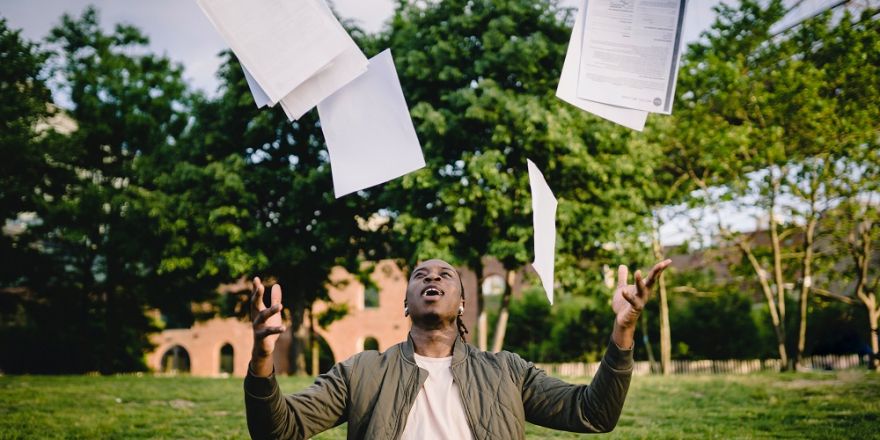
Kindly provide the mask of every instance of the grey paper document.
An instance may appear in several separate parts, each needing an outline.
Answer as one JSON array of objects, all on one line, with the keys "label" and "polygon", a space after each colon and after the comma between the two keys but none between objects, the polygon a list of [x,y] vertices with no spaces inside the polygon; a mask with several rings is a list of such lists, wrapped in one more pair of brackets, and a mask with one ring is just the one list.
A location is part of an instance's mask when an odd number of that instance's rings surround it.
[{"label": "grey paper document", "polygon": [[392,58],[390,50],[386,50],[370,59],[367,71],[319,104],[318,111],[330,158],[334,192],[337,198],[396,178],[425,166],[422,150],[413,125]]},{"label": "grey paper document", "polygon": [[533,162],[527,159],[529,177],[532,199],[533,220],[534,228],[534,248],[535,258],[532,265],[540,278],[549,302],[553,305],[554,273],[556,230],[555,224],[557,205],[557,201],[541,172]]},{"label": "grey paper document", "polygon": [[685,7],[685,0],[588,0],[585,7],[584,30],[582,41],[582,54],[578,82],[578,97],[592,101],[650,112],[666,114],[671,114],[680,54],[680,48]]},{"label": "grey paper document", "polygon": [[611,105],[585,99],[579,97],[577,92],[578,86],[578,74],[581,63],[582,45],[584,29],[584,5],[583,4],[577,13],[574,26],[564,62],[560,79],[556,93],[557,97],[583,110],[610,121],[638,131],[643,130],[647,117],[647,112],[640,110]]}]

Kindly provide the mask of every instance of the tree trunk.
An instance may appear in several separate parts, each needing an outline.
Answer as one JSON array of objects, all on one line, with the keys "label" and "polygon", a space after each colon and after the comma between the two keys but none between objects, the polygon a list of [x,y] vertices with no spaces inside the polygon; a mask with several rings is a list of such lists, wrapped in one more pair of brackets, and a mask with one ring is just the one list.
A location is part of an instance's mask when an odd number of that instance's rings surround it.
[{"label": "tree trunk", "polygon": [[872,353],[873,355],[870,361],[875,371],[880,372],[880,335],[878,335],[878,321],[880,321],[880,308],[873,306],[876,301],[876,296],[872,294],[870,297],[871,301],[865,305],[869,307],[868,314],[869,319]]},{"label": "tree trunk", "polygon": [[482,282],[484,279],[484,267],[481,261],[475,264],[475,268],[474,268],[477,280],[477,290],[476,294],[477,298],[477,314],[478,318],[477,323],[477,342],[478,348],[482,351],[486,351],[488,347],[488,324],[484,293],[482,290]]},{"label": "tree trunk", "polygon": [[773,282],[776,286],[776,309],[779,316],[778,323],[776,331],[780,346],[780,354],[786,352],[784,358],[780,355],[780,360],[782,363],[782,368],[787,371],[791,371],[794,367],[789,361],[785,343],[785,279],[782,274],[782,248],[779,237],[778,223],[776,223],[776,198],[779,191],[779,180],[771,177],[773,180],[771,184],[770,207],[767,212],[770,214],[770,244],[773,250]]},{"label": "tree trunk", "polygon": [[[774,283],[776,287],[776,294],[777,308],[779,319],[779,325],[778,332],[782,334],[780,342],[785,349],[786,338],[785,323],[786,317],[784,277],[783,273],[781,243],[778,230],[778,225],[775,214],[776,200],[780,183],[779,179],[772,177],[769,213],[769,224],[773,261],[774,279]],[[784,369],[788,371],[793,370],[794,365],[790,363],[786,356],[785,360],[781,359]]]},{"label": "tree trunk", "polygon": [[773,296],[766,271],[762,268],[748,245],[740,240],[737,244],[747,257],[758,276],[761,287],[767,301],[769,311],[776,336],[780,358],[783,368],[787,368],[788,363],[788,359],[785,341],[785,333],[777,309]]},{"label": "tree trunk", "polygon": [[[661,273],[658,280],[659,288],[660,316],[660,346],[661,368],[663,375],[667,375],[671,374],[672,365],[671,362],[671,332],[669,316],[668,300],[665,279],[665,274]],[[656,220],[652,242],[655,260],[661,262],[664,258],[663,252],[659,237],[659,221]]]},{"label": "tree trunk", "polygon": [[[478,319],[478,346],[480,350],[485,351],[488,349],[488,321],[487,312],[483,304],[479,312]],[[484,303],[484,301],[481,297],[480,302]]]},{"label": "tree trunk", "polygon": [[660,340],[661,362],[661,367],[663,375],[668,375],[672,373],[671,352],[671,328],[670,324],[667,292],[665,280],[665,274],[661,273],[658,280],[659,285],[660,305]]},{"label": "tree trunk", "polygon": [[315,317],[312,308],[308,307],[309,325],[309,344],[311,352],[311,375],[316,376],[320,374],[319,349],[317,338]]},{"label": "tree trunk", "polygon": [[649,329],[646,310],[643,310],[641,316],[641,321],[640,323],[642,331],[642,340],[646,350],[650,368],[650,371],[652,374],[657,372],[658,370],[655,358],[654,359],[653,349],[649,339],[648,330]]},{"label": "tree trunk", "polygon": [[508,270],[506,280],[505,289],[500,306],[498,320],[496,324],[496,328],[494,334],[493,352],[499,352],[503,349],[503,344],[506,332],[507,323],[509,315],[509,305],[512,294],[513,285],[515,280],[516,272],[512,270]]},{"label": "tree trunk", "polygon": [[814,235],[817,222],[814,214],[808,222],[805,233],[804,244],[804,254],[802,262],[802,273],[801,288],[799,298],[799,326],[798,341],[796,357],[796,364],[801,364],[804,355],[806,335],[807,322],[808,300],[810,289],[812,285],[812,271],[813,247]]},{"label": "tree trunk", "polygon": [[292,373],[296,375],[303,376],[308,374],[305,353],[308,348],[309,338],[310,326],[305,325],[305,309],[301,307],[294,307],[291,311],[291,327],[290,331],[292,332],[290,357],[289,361],[292,368]]},{"label": "tree trunk", "polygon": [[[875,371],[880,372],[880,343],[878,343],[878,319],[880,319],[880,308],[877,303],[877,295],[873,292],[868,292],[869,278],[869,267],[872,261],[871,230],[874,226],[872,220],[865,220],[857,225],[857,231],[852,233],[850,238],[851,254],[857,269],[855,293],[857,298],[866,306],[868,313],[872,351],[872,357],[871,362]],[[875,279],[874,288],[876,289],[878,279]]]}]

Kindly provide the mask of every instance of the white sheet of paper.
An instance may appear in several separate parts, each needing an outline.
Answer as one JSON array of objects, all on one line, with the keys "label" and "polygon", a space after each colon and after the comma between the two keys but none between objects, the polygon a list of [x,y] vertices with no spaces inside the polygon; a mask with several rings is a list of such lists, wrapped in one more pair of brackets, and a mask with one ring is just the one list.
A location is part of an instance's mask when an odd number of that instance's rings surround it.
[{"label": "white sheet of paper", "polygon": [[262,107],[270,105],[270,99],[266,94],[246,68],[242,65],[242,69],[248,86],[254,98],[257,108],[262,108]]},{"label": "white sheet of paper", "polygon": [[578,73],[581,56],[581,45],[584,28],[583,4],[576,16],[575,24],[572,33],[564,62],[560,79],[556,93],[557,97],[583,110],[610,121],[638,131],[643,131],[648,112],[609,105],[577,97],[578,79]]},{"label": "white sheet of paper", "polygon": [[268,97],[270,104],[275,104],[346,50],[349,36],[338,28],[322,9],[319,0],[255,0],[251,1],[231,0],[196,0],[211,22],[231,48],[241,63],[253,77]]},{"label": "white sheet of paper", "polygon": [[556,229],[555,223],[557,206],[557,201],[539,169],[532,161],[527,159],[530,186],[531,190],[534,230],[534,247],[535,259],[532,265],[539,276],[550,304],[553,305],[554,272]]},{"label": "white sheet of paper", "polygon": [[318,0],[322,11],[331,19],[338,31],[345,33],[347,38],[346,49],[337,57],[331,63],[327,68],[310,78],[280,101],[283,109],[290,120],[296,120],[325,99],[362,74],[367,71],[368,61],[360,49],[347,33],[324,0]]},{"label": "white sheet of paper", "polygon": [[[289,120],[296,120],[314,107],[320,102],[363,73],[367,71],[368,61],[354,41],[348,36],[347,41],[347,48],[327,66],[315,74],[279,101]],[[270,104],[269,99],[244,66],[243,68],[245,76],[258,108]],[[319,0],[320,8],[333,22],[340,31],[346,32],[324,0]]]},{"label": "white sheet of paper", "polygon": [[586,4],[582,53],[578,82],[578,97],[608,104],[665,114],[671,114],[680,55],[680,48],[686,0],[588,0]]},{"label": "white sheet of paper", "polygon": [[385,182],[424,167],[425,163],[420,144],[412,122],[390,51],[386,50],[370,59],[367,72],[357,78],[319,104],[318,109],[322,129],[329,152],[335,197],[341,196]]}]

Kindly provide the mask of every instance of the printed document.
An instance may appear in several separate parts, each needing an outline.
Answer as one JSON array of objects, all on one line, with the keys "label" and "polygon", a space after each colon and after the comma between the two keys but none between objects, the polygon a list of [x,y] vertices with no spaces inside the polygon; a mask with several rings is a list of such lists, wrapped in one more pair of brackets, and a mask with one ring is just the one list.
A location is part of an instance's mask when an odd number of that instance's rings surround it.
[{"label": "printed document", "polygon": [[589,100],[651,112],[666,114],[671,114],[679,61],[683,21],[685,10],[685,0],[588,0],[586,4],[583,40],[583,46],[578,85],[578,97]]},{"label": "printed document", "polygon": [[575,21],[556,94],[557,97],[583,110],[610,121],[641,132],[644,127],[648,112],[610,105],[577,97],[578,79],[578,73],[581,63],[582,44],[584,29],[584,4],[577,12]]}]

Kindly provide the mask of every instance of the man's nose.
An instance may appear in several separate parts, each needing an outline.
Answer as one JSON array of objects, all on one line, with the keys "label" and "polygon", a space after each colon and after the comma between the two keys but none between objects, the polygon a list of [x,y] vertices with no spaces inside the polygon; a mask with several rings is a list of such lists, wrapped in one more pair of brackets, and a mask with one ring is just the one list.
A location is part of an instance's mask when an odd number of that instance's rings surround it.
[{"label": "man's nose", "polygon": [[425,282],[438,281],[441,279],[439,274],[429,274],[424,278]]}]

